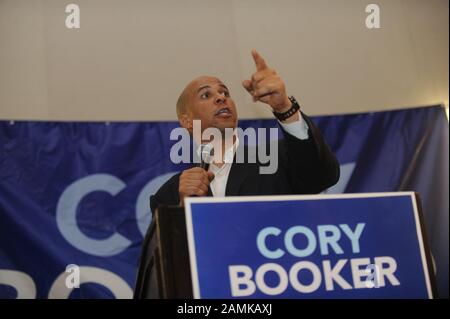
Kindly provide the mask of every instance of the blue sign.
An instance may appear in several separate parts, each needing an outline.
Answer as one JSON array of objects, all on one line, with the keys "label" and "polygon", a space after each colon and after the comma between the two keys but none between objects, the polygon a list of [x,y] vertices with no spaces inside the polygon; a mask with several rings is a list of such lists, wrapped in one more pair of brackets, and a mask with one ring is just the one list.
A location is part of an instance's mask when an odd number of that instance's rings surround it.
[{"label": "blue sign", "polygon": [[433,298],[417,205],[414,192],[334,195],[210,198],[191,198],[186,201],[186,218],[193,287],[195,298]]}]

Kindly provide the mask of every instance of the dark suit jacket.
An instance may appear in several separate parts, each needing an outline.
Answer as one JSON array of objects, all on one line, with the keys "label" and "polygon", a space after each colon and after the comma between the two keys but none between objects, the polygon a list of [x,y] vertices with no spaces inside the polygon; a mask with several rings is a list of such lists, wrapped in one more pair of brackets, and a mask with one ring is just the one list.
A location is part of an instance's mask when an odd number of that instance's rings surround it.
[{"label": "dark suit jacket", "polygon": [[[278,141],[278,170],[273,174],[259,174],[260,163],[233,163],[228,178],[225,192],[226,196],[257,195],[317,194],[338,182],[340,171],[338,161],[325,142],[319,130],[307,116],[302,114],[309,128],[308,133],[310,137],[306,140],[300,140],[284,131],[284,138]],[[180,200],[178,190],[180,173],[175,175],[164,184],[150,199],[150,204],[153,212],[160,205],[178,205]],[[212,196],[210,188],[208,196]],[[248,154],[248,146],[245,150]]]}]

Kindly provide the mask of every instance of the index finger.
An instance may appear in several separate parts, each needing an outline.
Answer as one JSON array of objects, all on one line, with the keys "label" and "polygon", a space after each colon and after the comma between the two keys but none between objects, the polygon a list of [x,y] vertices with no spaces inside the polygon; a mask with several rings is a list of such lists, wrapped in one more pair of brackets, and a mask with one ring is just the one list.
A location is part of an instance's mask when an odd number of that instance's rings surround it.
[{"label": "index finger", "polygon": [[267,68],[267,65],[265,61],[259,53],[254,49],[252,50],[252,54],[257,70],[258,71],[259,71],[263,70]]}]

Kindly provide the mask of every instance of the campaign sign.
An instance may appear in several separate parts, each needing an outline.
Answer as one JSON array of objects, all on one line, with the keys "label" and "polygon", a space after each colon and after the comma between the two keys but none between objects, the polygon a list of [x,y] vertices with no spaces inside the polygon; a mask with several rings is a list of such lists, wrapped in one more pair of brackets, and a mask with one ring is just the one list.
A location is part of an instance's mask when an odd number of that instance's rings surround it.
[{"label": "campaign sign", "polygon": [[425,248],[416,197],[413,192],[396,193],[372,193],[364,194],[232,197],[222,198],[188,198],[185,203],[188,240],[194,297],[199,298],[433,298],[428,252]]}]

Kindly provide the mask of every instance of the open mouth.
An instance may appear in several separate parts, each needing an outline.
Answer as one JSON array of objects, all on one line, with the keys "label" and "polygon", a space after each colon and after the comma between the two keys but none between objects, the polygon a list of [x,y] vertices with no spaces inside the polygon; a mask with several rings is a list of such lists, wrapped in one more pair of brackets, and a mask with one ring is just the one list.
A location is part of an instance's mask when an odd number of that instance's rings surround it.
[{"label": "open mouth", "polygon": [[215,114],[215,116],[226,117],[231,116],[232,114],[229,108],[227,107],[226,107],[219,109]]}]

